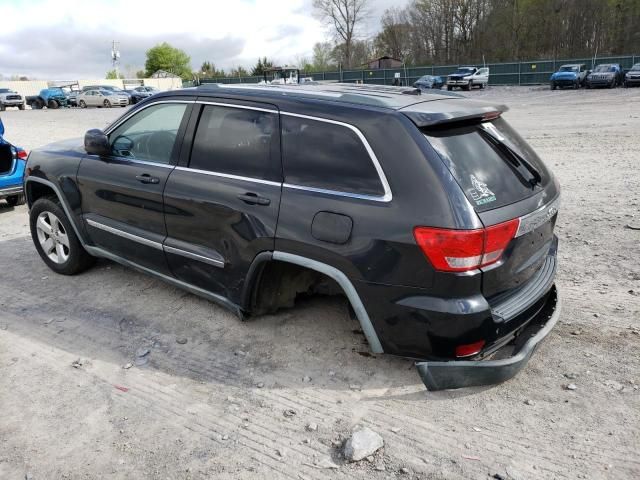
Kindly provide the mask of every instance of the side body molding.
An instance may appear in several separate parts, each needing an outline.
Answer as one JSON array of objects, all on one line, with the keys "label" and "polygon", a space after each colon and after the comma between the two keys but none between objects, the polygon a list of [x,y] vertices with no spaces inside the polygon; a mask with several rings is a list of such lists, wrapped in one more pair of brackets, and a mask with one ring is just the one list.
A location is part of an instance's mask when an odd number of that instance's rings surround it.
[{"label": "side body molding", "polygon": [[304,257],[284,252],[273,251],[273,260],[288,262],[323,273],[337,282],[343,290],[350,302],[360,323],[363,332],[373,353],[384,353],[382,346],[373,326],[366,310],[354,286],[344,273],[332,266]]}]

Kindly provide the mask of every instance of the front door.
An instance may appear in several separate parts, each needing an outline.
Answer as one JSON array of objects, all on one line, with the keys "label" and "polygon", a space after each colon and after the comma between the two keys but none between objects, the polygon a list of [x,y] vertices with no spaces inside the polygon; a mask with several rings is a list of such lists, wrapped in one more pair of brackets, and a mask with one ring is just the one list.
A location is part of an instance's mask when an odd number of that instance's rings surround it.
[{"label": "front door", "polygon": [[211,102],[195,105],[185,138],[180,165],[169,176],[164,195],[167,236],[165,248],[171,272],[181,280],[227,298],[237,304],[251,262],[259,252],[273,250],[282,184],[280,153],[279,119],[276,107],[269,105],[241,103],[230,105],[226,99],[224,105]]},{"label": "front door", "polygon": [[109,157],[87,156],[82,160],[77,177],[82,199],[82,211],[89,236],[95,245],[136,264],[169,275],[162,244],[166,236],[162,195],[168,177],[175,167],[184,128],[191,104],[171,102],[151,105],[138,111],[108,132],[112,151]]}]

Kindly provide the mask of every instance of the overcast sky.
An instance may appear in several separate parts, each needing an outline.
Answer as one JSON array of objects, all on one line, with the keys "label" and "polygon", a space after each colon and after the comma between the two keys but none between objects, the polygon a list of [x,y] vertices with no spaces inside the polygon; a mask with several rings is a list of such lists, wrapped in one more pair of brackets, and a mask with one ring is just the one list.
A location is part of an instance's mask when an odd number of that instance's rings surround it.
[{"label": "overcast sky", "polygon": [[[248,68],[254,64],[259,56],[267,56],[282,64],[290,63],[299,55],[311,56],[313,43],[329,39],[329,31],[312,14],[311,0],[171,0],[0,0],[0,74],[5,76],[20,75],[41,79],[61,79],[102,78],[111,67],[110,54],[112,40],[120,41],[121,71],[128,66],[134,71],[143,68],[146,50],[163,40],[184,50],[191,56],[193,69],[197,69],[205,59],[225,69],[241,65]],[[373,34],[378,30],[380,16],[387,7],[405,5],[408,0],[369,0],[371,14],[362,33]]]}]

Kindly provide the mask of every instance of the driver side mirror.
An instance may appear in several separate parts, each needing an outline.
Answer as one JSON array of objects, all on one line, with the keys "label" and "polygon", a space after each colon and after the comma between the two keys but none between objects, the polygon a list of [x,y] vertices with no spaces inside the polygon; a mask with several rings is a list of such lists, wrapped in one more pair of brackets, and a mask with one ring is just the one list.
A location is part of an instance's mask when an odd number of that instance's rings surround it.
[{"label": "driver side mirror", "polygon": [[111,154],[111,148],[108,137],[99,129],[91,129],[86,132],[84,139],[84,144],[86,152],[89,154],[101,156],[107,156]]}]

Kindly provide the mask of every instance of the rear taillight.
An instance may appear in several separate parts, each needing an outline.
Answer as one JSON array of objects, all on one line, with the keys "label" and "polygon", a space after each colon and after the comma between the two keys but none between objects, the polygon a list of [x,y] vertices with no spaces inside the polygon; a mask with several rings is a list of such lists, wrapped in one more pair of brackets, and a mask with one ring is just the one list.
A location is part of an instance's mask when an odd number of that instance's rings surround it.
[{"label": "rear taillight", "polygon": [[16,151],[16,154],[17,158],[24,159],[26,159],[28,156],[28,152],[24,150],[20,149]]},{"label": "rear taillight", "polygon": [[455,348],[455,354],[457,358],[473,356],[477,354],[481,351],[485,344],[485,340],[481,340],[472,344],[460,345]]},{"label": "rear taillight", "polygon": [[506,247],[516,234],[519,224],[519,219],[516,219],[482,229],[468,230],[455,230],[426,227],[415,227],[414,234],[416,241],[433,266],[439,271],[458,272],[471,270],[497,262],[501,257]]}]

